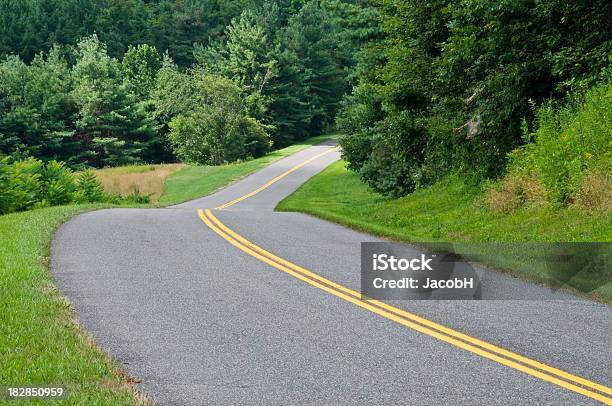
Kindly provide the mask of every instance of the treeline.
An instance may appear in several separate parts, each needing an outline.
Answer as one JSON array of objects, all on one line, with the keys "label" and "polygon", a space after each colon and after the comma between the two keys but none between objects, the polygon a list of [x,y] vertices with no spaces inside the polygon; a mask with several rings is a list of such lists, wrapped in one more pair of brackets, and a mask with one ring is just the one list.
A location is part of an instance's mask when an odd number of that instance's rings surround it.
[{"label": "treeline", "polygon": [[[254,0],[0,0],[0,56],[18,55],[28,63],[40,52],[47,52],[56,46],[72,46],[82,38],[97,34],[101,42],[106,43],[110,57],[121,58],[130,45],[148,43],[162,52],[168,50],[172,58],[179,66],[188,67],[194,62],[192,48],[194,43],[206,43],[211,38],[223,38],[225,26],[245,9],[255,8],[258,2]],[[296,12],[300,8],[292,9],[286,7],[287,12]],[[288,7],[294,1],[286,1]]]},{"label": "treeline", "polygon": [[[358,172],[363,180],[380,192],[396,196],[403,195],[421,186],[430,184],[451,172],[458,172],[477,179],[497,176],[504,171],[508,153],[520,145],[536,139],[530,136],[541,113],[535,107],[549,99],[558,100],[573,98],[597,82],[601,71],[609,64],[612,51],[612,3],[602,0],[570,2],[558,0],[493,2],[488,0],[436,1],[425,2],[415,1],[380,0],[378,8],[384,32],[365,46],[358,57],[357,82],[350,95],[344,99],[337,120],[340,128],[346,135],[341,142],[349,168]],[[555,153],[553,141],[546,152],[548,160],[565,159],[566,155]],[[609,120],[607,131],[597,137],[609,151]],[[581,171],[559,172],[554,175],[561,178],[575,176]]]},{"label": "treeline", "polygon": [[71,55],[75,61],[72,65],[59,49],[55,48],[46,55],[38,54],[29,65],[16,56],[10,56],[0,64],[0,153],[17,157],[32,156],[46,161],[57,160],[64,161],[71,167],[118,165],[143,161],[157,161],[167,156],[163,140],[149,111],[147,102],[139,98],[135,89],[154,84],[155,64],[161,65],[160,58],[155,50],[145,45],[129,50],[122,62],[109,56],[104,45],[94,36],[80,40]]},{"label": "treeline", "polygon": [[180,160],[202,164],[219,164],[261,155],[267,151],[320,132],[332,125],[341,97],[348,90],[356,62],[354,57],[362,44],[378,32],[375,10],[360,3],[336,0],[271,2],[159,1],[34,1],[5,1],[0,13],[6,35],[2,36],[1,52],[8,54],[0,64],[0,155],[10,155],[16,158],[33,156],[47,162],[52,160],[65,161],[70,168],[112,166],[130,163]]},{"label": "treeline", "polygon": [[485,0],[437,1],[361,0],[0,0],[0,155],[65,161],[70,168],[179,160],[203,164],[219,164],[257,156],[336,125],[345,135],[341,141],[345,160],[367,183],[381,193],[398,196],[432,183],[453,171],[476,179],[496,177],[505,171],[509,152],[534,139],[539,106],[550,100],[572,100],[597,83],[612,54],[612,5],[602,0],[571,2],[558,0],[493,2]]}]

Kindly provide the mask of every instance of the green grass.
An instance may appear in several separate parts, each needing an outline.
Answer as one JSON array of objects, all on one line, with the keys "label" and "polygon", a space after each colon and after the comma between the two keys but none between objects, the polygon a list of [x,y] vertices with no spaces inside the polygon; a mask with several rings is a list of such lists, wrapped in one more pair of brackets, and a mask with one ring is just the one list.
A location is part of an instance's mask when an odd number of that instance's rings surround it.
[{"label": "green grass", "polygon": [[[132,379],[104,352],[97,347],[89,335],[76,323],[71,305],[55,287],[49,268],[50,245],[54,232],[59,225],[73,216],[84,211],[110,207],[115,207],[109,204],[59,206],[0,216],[0,385],[59,385],[67,387],[67,404],[138,404],[148,401],[134,390]],[[334,137],[327,135],[312,138],[302,143],[273,152],[259,159],[218,167],[188,167],[175,173],[173,179],[169,180],[161,203],[144,205],[130,204],[123,207],[150,207],[177,203],[206,195],[281,158],[312,145]],[[103,170],[118,175],[152,171],[154,164],[107,169]]]},{"label": "green grass", "polygon": [[134,391],[129,377],[123,373],[107,355],[95,346],[89,336],[75,323],[72,307],[54,286],[52,277],[48,269],[51,239],[54,231],[63,221],[80,212],[101,207],[97,205],[74,205],[48,208],[0,216],[0,301],[0,384],[21,385],[58,385],[66,387],[67,393],[66,404],[134,404],[143,400]]},{"label": "green grass", "polygon": [[[543,282],[548,280],[549,270],[543,262],[541,252],[515,252],[534,242],[612,242],[612,215],[603,213],[587,213],[575,207],[560,209],[545,207],[519,210],[508,214],[494,213],[484,205],[481,187],[467,185],[458,178],[451,177],[439,183],[402,198],[394,199],[383,197],[371,191],[359,180],[357,175],[344,169],[344,164],[341,160],[316,176],[279,204],[278,210],[304,212],[346,225],[350,227],[395,240],[416,243],[423,242],[451,242],[458,251],[472,254],[480,260],[516,274],[520,274],[534,280]],[[580,279],[580,274],[576,279],[567,282],[577,290],[590,292],[592,296],[610,300],[612,296],[612,283],[596,286],[601,280],[589,281]],[[508,255],[500,255],[499,251],[503,247]],[[513,252],[507,247],[515,247]]]},{"label": "green grass", "polygon": [[166,181],[164,192],[158,202],[163,205],[176,204],[210,194],[227,185],[264,167],[280,159],[313,145],[335,137],[334,135],[323,135],[307,139],[302,142],[270,153],[262,157],[247,161],[220,166],[190,166],[179,170],[171,174]]}]

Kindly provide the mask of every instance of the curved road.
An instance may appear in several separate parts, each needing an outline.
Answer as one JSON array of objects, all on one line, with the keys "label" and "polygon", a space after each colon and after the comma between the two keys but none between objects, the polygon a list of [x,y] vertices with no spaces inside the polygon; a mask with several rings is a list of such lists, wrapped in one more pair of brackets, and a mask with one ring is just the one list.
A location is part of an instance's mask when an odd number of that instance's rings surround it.
[{"label": "curved road", "polygon": [[74,305],[80,321],[103,347],[134,376],[142,380],[139,388],[158,404],[192,405],[249,404],[498,404],[575,404],[612,403],[612,348],[610,307],[478,268],[484,294],[512,300],[454,301],[396,301],[390,304],[362,302],[352,294],[360,288],[360,242],[383,240],[302,214],[273,212],[275,205],[316,173],[340,157],[334,146],[323,144],[298,152],[210,196],[165,209],[111,209],[82,214],[65,223],[56,234],[52,249],[52,269],[59,287]]}]

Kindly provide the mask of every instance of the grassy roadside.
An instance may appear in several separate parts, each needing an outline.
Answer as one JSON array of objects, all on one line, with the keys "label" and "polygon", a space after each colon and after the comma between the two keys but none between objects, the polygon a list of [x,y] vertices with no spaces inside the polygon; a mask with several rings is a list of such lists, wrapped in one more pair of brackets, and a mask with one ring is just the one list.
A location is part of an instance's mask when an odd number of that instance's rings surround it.
[{"label": "grassy roadside", "polygon": [[175,204],[207,195],[235,181],[280,159],[306,148],[335,137],[327,134],[308,139],[297,144],[275,151],[256,159],[220,166],[192,166],[179,163],[173,164],[153,164],[131,165],[93,170],[95,175],[102,183],[106,192],[123,196],[129,196],[135,193],[149,197],[151,202],[159,206]]},{"label": "grassy roadside", "polygon": [[[0,216],[0,385],[61,385],[66,387],[68,396],[62,403],[73,404],[147,404],[147,400],[135,391],[133,382],[76,322],[71,305],[55,287],[49,268],[50,245],[54,232],[62,223],[78,213],[113,206],[109,204],[89,204],[52,207]],[[167,182],[167,190],[160,202],[153,204],[129,206],[148,207],[172,204],[203,196],[275,161],[309,146],[331,138],[331,136],[320,136],[275,152],[255,160],[218,167],[186,167],[175,172]],[[149,165],[101,170],[107,181],[112,183],[115,175],[121,178],[116,184],[124,185],[126,180],[134,181],[133,176],[126,179],[125,175],[145,174],[144,181],[156,175]]]},{"label": "grassy roadside", "polygon": [[247,161],[220,166],[189,166],[172,173],[166,181],[164,192],[159,200],[160,204],[164,205],[175,204],[210,194],[223,187],[268,165],[280,159],[304,149],[334,137],[334,135],[321,135],[279,150],[274,151],[262,157]]},{"label": "grassy roadside", "polygon": [[[467,185],[458,178],[449,178],[442,182],[399,199],[385,198],[371,191],[359,180],[357,175],[346,170],[341,160],[316,176],[279,204],[277,210],[304,212],[373,234],[407,242],[451,242],[458,251],[468,252],[495,266],[540,282],[548,281],[549,270],[542,260],[541,253],[522,250],[508,250],[507,256],[499,255],[500,243],[565,242],[612,242],[612,215],[602,213],[586,213],[574,207],[556,210],[546,207],[522,209],[508,214],[491,212],[482,201],[482,191],[479,187]],[[566,282],[576,290],[588,292],[594,297],[609,301],[612,297],[612,283],[604,281],[603,286],[598,285],[602,280],[587,280],[579,274],[574,279]],[[504,247],[524,247],[524,244],[505,244]]]},{"label": "grassy roadside", "polygon": [[55,229],[63,222],[79,212],[100,208],[100,205],[73,205],[54,207],[0,216],[0,233],[2,239],[0,253],[0,384],[21,385],[65,385],[67,396],[64,402],[70,404],[124,404],[145,403],[145,399],[136,393],[130,378],[119,369],[106,353],[97,348],[88,334],[75,321],[71,305],[55,287],[48,268],[51,238]]}]

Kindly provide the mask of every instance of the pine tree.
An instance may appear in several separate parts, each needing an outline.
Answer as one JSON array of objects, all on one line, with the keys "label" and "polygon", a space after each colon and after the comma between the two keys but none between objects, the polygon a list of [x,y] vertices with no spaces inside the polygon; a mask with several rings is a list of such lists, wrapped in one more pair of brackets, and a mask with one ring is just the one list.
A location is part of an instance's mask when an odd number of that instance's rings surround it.
[{"label": "pine tree", "polygon": [[76,120],[77,136],[81,143],[79,159],[93,166],[117,165],[138,162],[147,149],[155,142],[155,129],[151,122],[136,105],[134,95],[128,91],[128,86],[122,79],[119,61],[108,56],[105,47],[95,35],[78,42],[78,59],[72,70],[75,85],[72,94],[78,108],[78,119]]},{"label": "pine tree", "polygon": [[346,88],[345,75],[341,67],[339,55],[341,55],[339,48],[340,44],[337,40],[340,28],[335,24],[328,12],[315,1],[310,1],[303,6],[298,13],[290,18],[287,26],[283,32],[282,44],[287,49],[295,53],[305,78],[308,97],[308,106],[311,116],[308,128],[308,133],[318,133],[330,125],[335,114],[340,99]]},{"label": "pine tree", "polygon": [[72,131],[70,127],[74,112],[74,106],[70,98],[70,88],[71,84],[68,66],[58,50],[54,48],[45,60],[42,54],[37,55],[29,67],[17,56],[10,57],[0,64],[0,141],[0,153],[12,154],[18,151],[23,151],[36,156],[45,161],[56,159],[69,160],[73,152]]}]

